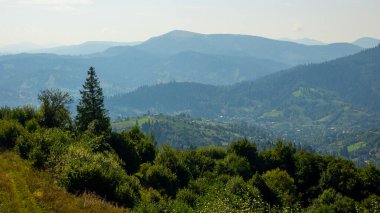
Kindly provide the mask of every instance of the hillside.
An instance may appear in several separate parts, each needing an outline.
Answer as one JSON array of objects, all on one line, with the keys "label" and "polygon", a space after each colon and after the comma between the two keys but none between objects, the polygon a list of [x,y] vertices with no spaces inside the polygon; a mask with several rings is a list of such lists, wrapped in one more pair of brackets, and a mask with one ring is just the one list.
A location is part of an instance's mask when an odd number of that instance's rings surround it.
[{"label": "hillside", "polygon": [[[0,105],[9,105],[14,106],[28,104],[35,104],[35,98],[39,90],[46,88],[60,88],[70,92],[76,96],[81,84],[79,79],[83,78],[89,66],[95,66],[102,81],[102,85],[107,96],[124,93],[145,85],[153,85],[159,83],[165,83],[173,81],[182,82],[193,82],[216,85],[229,85],[239,82],[257,79],[300,63],[309,63],[323,61],[355,53],[362,49],[350,44],[337,44],[317,46],[307,46],[290,42],[279,41],[251,36],[229,35],[206,35],[175,31],[149,40],[133,47],[125,46],[111,47],[103,52],[86,55],[75,55],[70,56],[50,54],[21,54],[0,56],[0,79],[1,85],[4,89],[0,94]],[[89,53],[95,49],[99,51],[106,46],[117,45],[90,42],[76,46],[61,47],[47,52],[66,54],[71,54],[76,51],[81,54]]]},{"label": "hillside", "polygon": [[115,131],[127,131],[137,124],[145,134],[153,134],[155,140],[158,146],[164,144],[168,144],[174,148],[182,149],[186,149],[204,146],[227,146],[232,142],[244,139],[245,138],[256,143],[261,150],[270,147],[271,143],[275,138],[271,133],[257,126],[245,123],[237,124],[232,124],[224,123],[201,119],[194,119],[183,114],[174,116],[156,115],[147,115],[142,117],[136,118],[122,119],[113,123],[112,126]]},{"label": "hillside", "polygon": [[225,121],[239,121],[244,120],[274,129],[283,135],[294,139],[310,141],[318,140],[318,135],[338,131],[348,131],[375,126],[379,124],[380,106],[380,46],[354,55],[323,63],[300,66],[268,76],[252,82],[245,82],[227,87],[216,87],[204,85],[187,83],[173,83],[141,88],[133,92],[124,95],[116,96],[108,101],[112,113],[124,115],[135,115],[143,112],[166,113],[185,112],[196,117],[206,117],[210,119],[221,119]]},{"label": "hillside", "polygon": [[119,208],[98,198],[94,195],[88,194],[84,194],[79,196],[75,196],[66,192],[62,188],[58,187],[48,172],[37,171],[31,167],[29,162],[21,159],[18,155],[13,152],[1,152],[0,154],[0,212],[9,212],[10,210],[13,212],[100,212],[126,212],[126,209]]}]

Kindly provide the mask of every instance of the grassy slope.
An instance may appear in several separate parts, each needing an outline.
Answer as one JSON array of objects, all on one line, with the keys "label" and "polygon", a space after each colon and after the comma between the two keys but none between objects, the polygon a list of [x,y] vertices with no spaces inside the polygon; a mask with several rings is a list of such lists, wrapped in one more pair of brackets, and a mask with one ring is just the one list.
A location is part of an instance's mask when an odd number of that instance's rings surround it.
[{"label": "grassy slope", "polygon": [[84,194],[79,196],[75,196],[66,192],[62,189],[58,187],[46,172],[36,171],[29,166],[27,161],[23,160],[16,154],[12,152],[2,152],[0,155],[0,212],[127,212],[127,210],[115,206],[102,200],[91,194]]}]

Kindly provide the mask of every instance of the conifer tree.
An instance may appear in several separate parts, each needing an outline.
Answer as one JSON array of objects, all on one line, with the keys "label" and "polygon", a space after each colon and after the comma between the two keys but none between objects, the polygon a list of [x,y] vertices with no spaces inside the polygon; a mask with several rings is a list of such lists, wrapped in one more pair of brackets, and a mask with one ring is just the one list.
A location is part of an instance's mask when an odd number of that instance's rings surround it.
[{"label": "conifer tree", "polygon": [[77,107],[77,111],[76,122],[78,130],[82,131],[89,130],[96,134],[99,134],[110,131],[110,119],[104,106],[104,98],[102,90],[100,83],[96,74],[94,67],[90,67],[88,71],[87,77],[85,82],[83,86],[83,90],[80,91],[81,99]]}]

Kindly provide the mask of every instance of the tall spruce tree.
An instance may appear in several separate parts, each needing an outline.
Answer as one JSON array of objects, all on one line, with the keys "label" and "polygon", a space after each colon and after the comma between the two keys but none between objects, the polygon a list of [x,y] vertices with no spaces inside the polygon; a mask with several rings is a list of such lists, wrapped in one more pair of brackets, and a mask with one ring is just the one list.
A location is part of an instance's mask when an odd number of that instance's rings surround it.
[{"label": "tall spruce tree", "polygon": [[88,74],[86,80],[83,86],[83,90],[80,91],[81,99],[77,107],[77,111],[76,122],[77,128],[82,131],[89,130],[97,134],[101,134],[110,130],[110,119],[107,114],[108,114],[104,106],[104,98],[102,90],[100,83],[96,74],[94,67],[89,67]]}]

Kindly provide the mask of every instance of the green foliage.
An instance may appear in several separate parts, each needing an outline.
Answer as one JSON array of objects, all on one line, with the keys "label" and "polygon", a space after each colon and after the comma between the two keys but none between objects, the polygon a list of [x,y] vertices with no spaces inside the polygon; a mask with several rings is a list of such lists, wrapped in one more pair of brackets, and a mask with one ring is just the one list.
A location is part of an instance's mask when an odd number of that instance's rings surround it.
[{"label": "green foliage", "polygon": [[207,172],[212,172],[214,168],[215,164],[215,161],[211,158],[207,156],[205,156],[203,152],[199,152],[198,150],[196,151],[181,152],[181,158],[183,163],[188,169],[190,173],[191,178],[194,179],[204,175]]},{"label": "green foliage", "polygon": [[[359,169],[352,162],[327,156],[325,157],[296,149],[292,144],[277,141],[272,148],[258,153],[256,145],[245,139],[231,143],[229,147],[205,147],[189,150],[176,150],[165,144],[157,151],[152,137],[148,137],[136,126],[127,132],[97,133],[93,131],[73,131],[69,129],[40,127],[36,122],[38,118],[34,115],[23,119],[26,129],[21,124],[19,120],[12,117],[14,110],[0,110],[8,118],[0,121],[0,130],[1,148],[14,149],[22,158],[26,159],[36,168],[52,173],[55,180],[72,193],[81,194],[85,192],[93,193],[119,205],[130,207],[135,212],[341,212],[373,212],[379,209],[379,200],[380,170],[372,165]],[[10,189],[9,178],[0,172],[0,195],[8,196],[2,199],[11,204],[8,194],[1,191]],[[40,189],[36,188],[36,196],[40,196]],[[26,196],[30,201],[34,201]]]},{"label": "green foliage", "polygon": [[277,169],[268,171],[264,173],[262,177],[266,184],[280,199],[283,205],[289,205],[295,202],[296,200],[296,187],[294,183],[294,179],[285,171],[281,170],[278,167]]},{"label": "green foliage", "polygon": [[3,148],[10,149],[14,147],[16,143],[17,137],[22,135],[27,133],[26,132],[26,131],[19,122],[11,120],[0,120],[0,148]]},{"label": "green foliage", "polygon": [[275,138],[270,132],[256,125],[243,122],[241,123],[226,123],[203,119],[196,119],[184,114],[174,115],[173,116],[158,114],[160,115],[153,115],[149,114],[144,116],[135,118],[121,119],[112,123],[112,127],[117,131],[130,130],[138,123],[142,131],[147,134],[153,134],[158,145],[167,144],[176,149],[191,149],[196,147],[215,146],[222,146],[227,147],[229,143],[240,140],[245,137],[251,141],[255,141],[259,147],[263,147],[268,142]]},{"label": "green foliage", "polygon": [[294,155],[296,151],[295,147],[291,144],[289,143],[285,143],[281,140],[278,140],[275,145],[273,149],[270,149],[260,153],[260,157],[262,161],[263,165],[263,168],[260,168],[261,172],[263,170],[268,170],[278,168],[285,170],[290,174],[294,174],[294,166],[295,168],[293,155]]},{"label": "green foliage", "polygon": [[33,132],[40,128],[39,121],[38,123],[37,119],[33,118],[33,119],[27,121],[25,125],[25,127],[29,132]]},{"label": "green foliage", "polygon": [[111,134],[110,145],[115,151],[118,155],[125,163],[124,167],[128,171],[126,172],[132,173],[137,172],[139,168],[140,160],[138,152],[134,144],[131,140],[128,139],[128,133],[122,132],[124,133],[116,133],[114,132]]},{"label": "green foliage", "polygon": [[208,157],[215,160],[219,160],[225,158],[227,154],[227,150],[221,147],[215,147],[209,146],[211,147],[201,147],[197,149],[197,153],[199,153],[204,156]]},{"label": "green foliage", "polygon": [[362,180],[360,180],[364,188],[363,190],[365,195],[368,196],[372,194],[380,195],[380,169],[379,169],[372,165],[368,165],[368,166],[361,170],[361,175],[360,173],[361,179]]},{"label": "green foliage", "polygon": [[39,116],[38,112],[36,111],[34,107],[30,106],[22,106],[24,107],[19,107],[15,108],[3,107],[0,108],[0,119],[5,120],[17,120],[21,125],[25,126],[28,120],[37,119]]},{"label": "green foliage", "polygon": [[380,197],[377,195],[372,194],[361,202],[361,204],[362,208],[368,212],[379,212],[380,210]]},{"label": "green foliage", "polygon": [[59,129],[40,129],[37,131],[24,136],[20,136],[17,140],[15,149],[20,155],[22,157],[30,160],[33,166],[37,168],[48,168],[52,167],[57,164],[61,155],[65,152],[65,148],[71,143],[72,143],[72,139],[69,133]]},{"label": "green foliage", "polygon": [[136,149],[140,159],[140,163],[151,162],[155,159],[156,155],[156,150],[153,139],[149,137],[146,137],[142,131],[140,130],[138,126],[134,126],[128,133],[123,135],[128,139],[128,140],[132,142]]},{"label": "green foliage", "polygon": [[234,153],[239,156],[246,158],[250,164],[253,171],[258,161],[258,157],[257,148],[255,144],[251,143],[246,139],[243,140],[231,143],[229,148],[227,152]]},{"label": "green foliage", "polygon": [[144,178],[145,185],[152,187],[157,190],[170,196],[175,196],[178,185],[178,181],[177,177],[171,170],[167,168],[162,165],[151,165],[144,173],[143,179]]},{"label": "green foliage", "polygon": [[359,174],[359,170],[355,167],[353,163],[345,160],[337,159],[338,160],[333,160],[329,162],[325,171],[323,171],[320,182],[322,189],[332,188],[346,196],[352,197],[353,198],[358,199],[364,195],[358,192],[362,192],[362,184],[360,180]]},{"label": "green foliage", "polygon": [[217,161],[215,167],[215,171],[219,174],[227,174],[232,176],[239,175],[247,179],[250,177],[251,173],[251,167],[249,163],[245,157],[241,157],[236,155],[237,154],[231,153],[233,154],[228,154],[223,160]]},{"label": "green foliage", "polygon": [[68,92],[64,92],[57,89],[53,90],[54,89],[48,89],[40,92],[38,99],[41,103],[40,111],[42,116],[41,117],[41,125],[48,128],[70,128],[72,124],[71,120],[70,111],[67,109],[67,105],[71,104],[73,101],[72,97],[70,96]]},{"label": "green foliage", "polygon": [[[208,180],[204,183],[200,184],[201,188],[205,187],[205,193],[198,198],[194,209],[198,212],[263,212],[265,209],[265,203],[261,200],[259,191],[248,184],[240,177],[229,177],[227,182],[221,181],[217,179],[212,180]],[[204,181],[198,182],[200,183]]]},{"label": "green foliage", "polygon": [[89,130],[95,134],[99,134],[110,131],[110,119],[107,115],[107,112],[104,107],[104,99],[102,89],[100,86],[100,83],[93,67],[90,67],[88,71],[87,77],[85,82],[83,86],[83,90],[80,91],[81,97],[79,104],[77,106],[77,111],[76,122],[77,128],[81,131]]},{"label": "green foliage", "polygon": [[90,132],[87,131],[77,136],[76,139],[80,144],[90,149],[91,151],[96,152],[102,152],[109,151],[112,149],[110,144],[108,135],[96,135]]},{"label": "green foliage", "polygon": [[139,191],[139,182],[134,178],[127,175],[120,165],[121,161],[114,155],[108,152],[102,153],[94,153],[82,146],[75,145],[71,145],[63,156],[59,167],[56,167],[60,182],[69,192],[80,193],[87,191],[92,191],[111,200],[117,200],[123,204],[131,207],[139,198],[138,189]]},{"label": "green foliage", "polygon": [[270,204],[273,205],[277,205],[281,204],[279,198],[279,197],[275,191],[269,187],[260,174],[256,173],[256,174],[252,176],[248,183],[259,190],[262,196],[263,200],[264,200]]},{"label": "green foliage", "polygon": [[300,192],[301,200],[305,206],[309,205],[313,199],[317,197],[320,193],[319,180],[320,180],[322,171],[326,169],[325,162],[322,157],[314,154],[303,152],[299,152],[294,155],[295,165],[295,172],[294,176],[298,191]]},{"label": "green foliage", "polygon": [[170,147],[166,145],[164,145],[157,156],[157,157],[154,163],[165,167],[170,169],[177,177],[179,186],[182,187],[187,185],[191,177],[189,168],[187,167],[181,154],[181,153],[174,150]]},{"label": "green foliage", "polygon": [[348,197],[346,197],[332,189],[328,189],[324,191],[323,191],[321,195],[315,200],[313,205],[308,208],[309,212],[325,212],[350,213],[354,213],[358,212],[357,207],[358,209],[358,204],[352,199]]},{"label": "green foliage", "polygon": [[192,207],[194,207],[197,199],[198,198],[197,194],[196,194],[191,190],[187,188],[183,188],[185,189],[179,189],[176,195],[176,199]]}]

